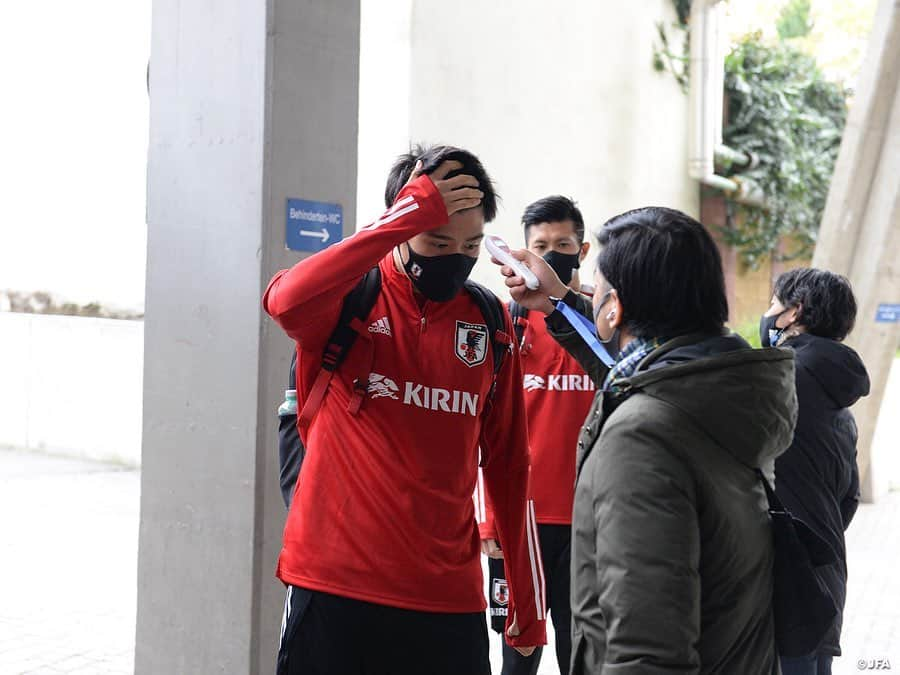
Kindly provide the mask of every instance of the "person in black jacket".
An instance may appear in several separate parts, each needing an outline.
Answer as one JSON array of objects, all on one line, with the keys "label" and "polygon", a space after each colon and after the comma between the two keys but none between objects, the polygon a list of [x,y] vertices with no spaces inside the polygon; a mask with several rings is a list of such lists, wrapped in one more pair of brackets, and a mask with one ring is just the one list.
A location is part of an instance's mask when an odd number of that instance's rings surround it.
[{"label": "person in black jacket", "polygon": [[859,497],[859,478],[856,460],[857,427],[848,407],[869,393],[870,381],[865,367],[857,352],[842,343],[854,326],[857,308],[851,286],[846,278],[824,270],[801,268],[784,273],[777,279],[771,306],[761,320],[760,335],[763,346],[784,346],[794,350],[799,414],[792,446],[776,460],[776,493],[788,510],[805,522],[833,548],[838,558],[837,564],[819,569],[822,580],[830,591],[838,609],[834,623],[816,652],[804,658],[781,658],[783,675],[830,675],[832,658],[841,654],[839,642],[847,579],[845,532],[857,508]]}]

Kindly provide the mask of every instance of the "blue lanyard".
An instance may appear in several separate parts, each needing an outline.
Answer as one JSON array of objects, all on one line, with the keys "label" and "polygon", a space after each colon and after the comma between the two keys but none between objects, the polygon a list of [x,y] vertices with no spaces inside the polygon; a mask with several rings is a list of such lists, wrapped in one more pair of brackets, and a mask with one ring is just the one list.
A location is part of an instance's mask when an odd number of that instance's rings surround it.
[{"label": "blue lanyard", "polygon": [[616,362],[609,354],[596,335],[596,329],[593,323],[561,300],[556,303],[556,309],[561,312],[568,322],[576,331],[594,353],[608,368],[612,368]]}]

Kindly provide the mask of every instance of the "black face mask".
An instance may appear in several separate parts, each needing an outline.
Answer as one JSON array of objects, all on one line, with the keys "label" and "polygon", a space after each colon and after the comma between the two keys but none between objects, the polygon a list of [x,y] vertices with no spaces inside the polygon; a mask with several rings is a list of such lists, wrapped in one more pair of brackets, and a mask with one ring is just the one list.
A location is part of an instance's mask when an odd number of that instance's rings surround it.
[{"label": "black face mask", "polygon": [[427,299],[437,302],[445,302],[454,298],[463,287],[478,258],[459,253],[442,256],[424,256],[416,253],[407,242],[409,258],[404,264],[404,268],[415,286]]},{"label": "black face mask", "polygon": [[542,256],[564,284],[568,285],[572,278],[574,270],[580,267],[579,254],[566,254],[555,251],[551,251]]},{"label": "black face mask", "polygon": [[777,328],[776,323],[781,316],[791,308],[787,308],[775,316],[767,316],[763,315],[760,320],[760,342],[762,347],[776,347],[784,332],[790,326],[783,328]]}]

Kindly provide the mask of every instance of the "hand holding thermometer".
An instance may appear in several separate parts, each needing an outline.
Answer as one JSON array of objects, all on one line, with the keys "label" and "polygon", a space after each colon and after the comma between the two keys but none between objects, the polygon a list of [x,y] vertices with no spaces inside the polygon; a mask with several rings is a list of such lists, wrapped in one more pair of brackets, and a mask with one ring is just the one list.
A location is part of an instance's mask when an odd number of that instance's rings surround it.
[{"label": "hand holding thermometer", "polygon": [[531,290],[537,290],[539,287],[539,281],[535,274],[522,262],[513,257],[507,244],[502,238],[494,235],[487,235],[485,238],[485,245],[489,253],[497,260],[513,269],[518,276],[522,277],[525,282],[526,287]]}]

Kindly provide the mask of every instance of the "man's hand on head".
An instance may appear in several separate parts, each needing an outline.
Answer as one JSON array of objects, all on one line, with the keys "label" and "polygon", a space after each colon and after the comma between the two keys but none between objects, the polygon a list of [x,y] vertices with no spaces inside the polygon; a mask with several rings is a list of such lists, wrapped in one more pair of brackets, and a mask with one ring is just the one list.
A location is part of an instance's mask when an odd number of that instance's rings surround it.
[{"label": "man's hand on head", "polygon": [[[449,173],[462,169],[463,165],[455,160],[445,160],[429,176],[442,196],[449,216],[459,211],[479,206],[484,195],[478,187],[478,182],[475,177],[465,174],[460,174],[448,179],[446,177]],[[408,180],[407,185],[422,175],[422,164],[421,160],[416,163],[415,167]]]}]

